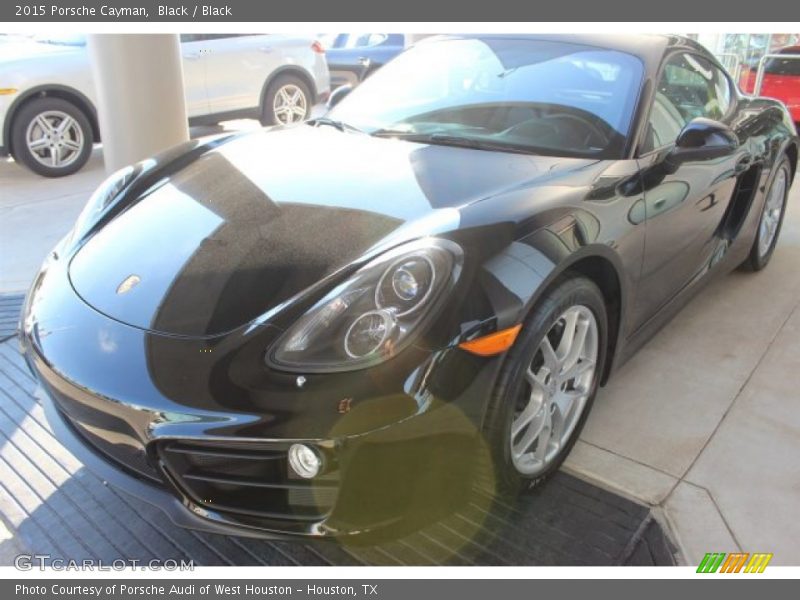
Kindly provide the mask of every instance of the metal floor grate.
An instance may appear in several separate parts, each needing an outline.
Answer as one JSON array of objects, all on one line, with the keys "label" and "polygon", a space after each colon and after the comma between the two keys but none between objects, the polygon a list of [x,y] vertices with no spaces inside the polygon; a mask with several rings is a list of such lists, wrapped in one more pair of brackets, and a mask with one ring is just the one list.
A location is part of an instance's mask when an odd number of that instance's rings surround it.
[{"label": "metal floor grate", "polygon": [[24,300],[24,294],[21,293],[17,294],[0,294],[0,342],[1,342],[15,335],[21,310]]},{"label": "metal floor grate", "polygon": [[159,559],[192,560],[198,565],[424,565],[439,564],[462,565],[674,565],[673,551],[649,509],[560,472],[549,483],[511,503],[498,503],[477,491],[472,502],[462,510],[421,531],[395,541],[374,546],[344,546],[333,543],[274,542],[207,534],[176,528],[160,510],[102,484],[101,480],[76,460],[53,438],[34,392],[36,385],[16,349],[15,339],[0,343],[0,512],[30,552],[68,559]]}]

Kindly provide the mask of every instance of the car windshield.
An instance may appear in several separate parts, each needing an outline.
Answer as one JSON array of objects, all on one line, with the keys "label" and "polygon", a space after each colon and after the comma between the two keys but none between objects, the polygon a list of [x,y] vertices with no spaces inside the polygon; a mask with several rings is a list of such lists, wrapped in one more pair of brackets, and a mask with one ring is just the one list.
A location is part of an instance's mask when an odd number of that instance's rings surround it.
[{"label": "car windshield", "polygon": [[618,158],[622,156],[642,78],[642,63],[638,58],[625,53],[573,43],[529,39],[488,38],[484,39],[453,39],[422,42],[399,56],[366,80],[330,112],[329,117],[374,135],[394,137],[441,144],[554,155],[603,158]]}]

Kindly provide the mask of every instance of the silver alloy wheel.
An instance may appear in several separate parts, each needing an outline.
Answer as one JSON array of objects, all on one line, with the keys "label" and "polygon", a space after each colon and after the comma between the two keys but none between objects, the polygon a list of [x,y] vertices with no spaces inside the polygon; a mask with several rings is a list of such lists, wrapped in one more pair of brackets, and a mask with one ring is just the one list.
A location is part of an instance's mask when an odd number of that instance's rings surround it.
[{"label": "silver alloy wheel", "polygon": [[777,173],[770,189],[769,195],[766,200],[761,219],[759,237],[759,256],[763,258],[767,255],[771,248],[775,238],[784,208],[786,197],[786,189],[788,181],[787,167],[782,164]]},{"label": "silver alloy wheel", "polygon": [[582,415],[594,383],[599,346],[598,324],[593,313],[587,306],[577,305],[565,310],[543,338],[526,372],[523,393],[512,420],[510,435],[511,456],[515,468],[524,475],[535,476],[545,471],[568,441]]},{"label": "silver alloy wheel", "polygon": [[28,125],[25,138],[28,150],[35,160],[45,166],[53,168],[63,168],[68,166],[78,159],[84,147],[85,141],[84,132],[77,120],[63,111],[55,110],[49,110],[38,114]]},{"label": "silver alloy wheel", "polygon": [[289,125],[301,122],[305,119],[308,112],[307,101],[304,93],[296,84],[287,84],[280,87],[275,94],[273,101],[273,112],[277,121],[281,124],[285,125]]}]

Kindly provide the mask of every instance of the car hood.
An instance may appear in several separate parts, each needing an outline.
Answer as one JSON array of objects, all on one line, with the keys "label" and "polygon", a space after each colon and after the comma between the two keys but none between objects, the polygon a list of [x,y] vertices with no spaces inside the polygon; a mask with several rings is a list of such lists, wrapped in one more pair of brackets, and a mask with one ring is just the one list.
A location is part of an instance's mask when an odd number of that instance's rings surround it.
[{"label": "car hood", "polygon": [[301,126],[293,129],[266,130],[237,137],[218,145],[159,180],[121,212],[80,247],[70,263],[70,278],[77,293],[97,310],[123,323],[157,332],[190,336],[211,336],[228,332],[257,318],[352,262],[405,240],[458,228],[461,207],[587,164],[591,161],[494,152],[421,144],[340,132],[332,127]]}]

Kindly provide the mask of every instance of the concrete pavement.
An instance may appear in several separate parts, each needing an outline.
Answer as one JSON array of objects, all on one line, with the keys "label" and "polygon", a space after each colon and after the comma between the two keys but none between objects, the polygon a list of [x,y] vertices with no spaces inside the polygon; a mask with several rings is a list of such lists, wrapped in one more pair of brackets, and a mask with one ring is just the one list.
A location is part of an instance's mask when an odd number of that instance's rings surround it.
[{"label": "concrete pavement", "polygon": [[[92,155],[86,166],[78,172],[65,178],[57,179],[42,178],[14,163],[13,159],[0,159],[0,294],[14,291],[26,290],[47,253],[71,227],[90,195],[105,177],[102,158],[102,148],[96,145]],[[224,122],[219,126],[191,127],[192,137],[235,130],[245,130],[260,127],[256,121],[246,120]]]},{"label": "concrete pavement", "polygon": [[19,291],[27,288],[47,253],[70,228],[90,195],[104,177],[101,150],[96,148],[85,169],[65,179],[45,179],[19,166],[9,159],[0,163],[0,293]]},{"label": "concrete pavement", "polygon": [[600,394],[577,447],[566,463],[567,469],[631,497],[658,507],[671,528],[688,564],[697,564],[707,551],[774,552],[773,564],[800,565],[800,461],[800,285],[800,184],[794,184],[780,240],[770,265],[760,273],[735,272],[711,284],[616,374]]},{"label": "concrete pavement", "polygon": [[[773,552],[773,564],[800,565],[800,522],[796,519],[800,498],[800,378],[800,190],[800,183],[793,188],[779,246],[768,269],[757,274],[736,272],[713,283],[617,373],[607,388],[601,391],[582,437],[565,466],[565,470],[653,507],[671,530],[686,564],[697,564],[707,551]],[[104,176],[99,149],[87,167],[76,175],[60,180],[44,180],[10,162],[0,166],[0,293],[25,289],[46,253],[69,228],[90,193]]]}]

